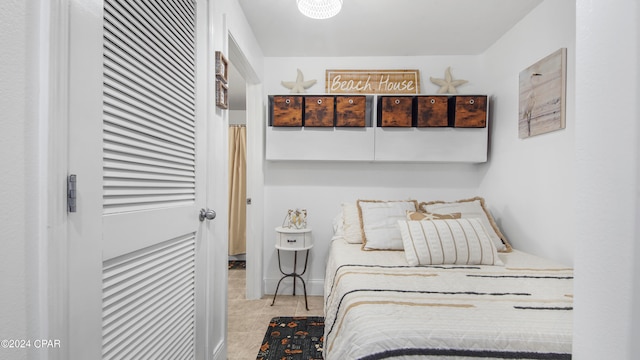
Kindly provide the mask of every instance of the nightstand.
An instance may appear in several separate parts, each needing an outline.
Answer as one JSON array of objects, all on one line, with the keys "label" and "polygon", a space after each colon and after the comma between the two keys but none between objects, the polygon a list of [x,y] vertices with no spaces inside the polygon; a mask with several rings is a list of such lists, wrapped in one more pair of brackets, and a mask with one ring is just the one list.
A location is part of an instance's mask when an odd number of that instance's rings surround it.
[{"label": "nightstand", "polygon": [[[280,284],[285,278],[292,277],[293,279],[293,295],[296,296],[296,278],[300,279],[302,283],[304,292],[306,310],[310,310],[308,308],[306,286],[305,282],[302,276],[306,271],[309,255],[309,251],[313,246],[313,241],[311,235],[311,228],[299,229],[278,227],[275,229],[277,238],[275,247],[277,251],[279,271],[281,272],[283,276],[278,282],[271,305],[273,306],[275,302]],[[294,258],[293,271],[290,273],[286,273],[282,270],[281,261],[281,251],[290,251],[294,252]],[[304,265],[304,267],[301,273],[297,273],[297,256],[299,251],[306,251]]]}]

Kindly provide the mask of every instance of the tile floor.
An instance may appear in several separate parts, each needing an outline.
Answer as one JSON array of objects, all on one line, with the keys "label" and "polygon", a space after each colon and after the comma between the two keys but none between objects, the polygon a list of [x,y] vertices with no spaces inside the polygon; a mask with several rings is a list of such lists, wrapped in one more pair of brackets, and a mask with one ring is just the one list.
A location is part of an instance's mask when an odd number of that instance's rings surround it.
[{"label": "tile floor", "polygon": [[272,296],[267,295],[261,300],[245,300],[246,283],[245,270],[241,269],[230,269],[228,280],[228,327],[227,338],[228,360],[255,360],[269,322],[273,317],[282,316],[323,316],[323,301],[321,296],[308,296],[309,312],[305,308],[304,296],[293,296],[280,293],[277,297],[275,304],[271,306]]}]

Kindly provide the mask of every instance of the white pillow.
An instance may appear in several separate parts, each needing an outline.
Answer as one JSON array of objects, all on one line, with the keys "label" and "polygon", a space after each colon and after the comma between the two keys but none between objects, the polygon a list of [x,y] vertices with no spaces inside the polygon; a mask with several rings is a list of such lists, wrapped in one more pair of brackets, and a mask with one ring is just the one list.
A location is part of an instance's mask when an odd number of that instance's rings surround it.
[{"label": "white pillow", "polygon": [[461,213],[461,218],[478,218],[482,223],[498,251],[501,252],[511,252],[512,248],[506,238],[501,232],[488,210],[486,209],[484,199],[480,197],[474,197],[474,198],[452,202],[436,201],[425,203],[420,203],[420,210],[429,213],[447,214],[456,213]]},{"label": "white pillow", "polygon": [[333,239],[342,238],[344,237],[344,228],[343,213],[341,210],[340,213],[334,217],[333,222],[332,220],[333,234]]},{"label": "white pillow", "polygon": [[425,220],[421,221],[403,220],[398,221],[407,261],[411,266],[452,264],[463,265],[504,265],[499,258],[495,247],[480,220],[475,218],[461,219],[437,220]]},{"label": "white pillow", "polygon": [[354,244],[361,244],[363,240],[362,228],[361,225],[360,218],[357,206],[355,203],[343,203],[342,206],[343,235],[346,242]]},{"label": "white pillow", "polygon": [[406,211],[417,211],[417,201],[413,200],[395,201],[358,200],[357,204],[361,220],[363,236],[363,250],[403,250],[402,237],[398,228],[397,221],[402,219],[406,219]]}]

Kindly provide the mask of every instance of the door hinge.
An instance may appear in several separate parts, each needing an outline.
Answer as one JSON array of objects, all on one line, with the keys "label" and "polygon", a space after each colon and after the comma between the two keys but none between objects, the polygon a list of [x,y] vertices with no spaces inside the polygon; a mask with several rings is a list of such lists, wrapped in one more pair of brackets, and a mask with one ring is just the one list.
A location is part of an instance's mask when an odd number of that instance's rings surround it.
[{"label": "door hinge", "polygon": [[76,188],[77,176],[74,174],[70,174],[67,179],[67,208],[68,212],[72,213],[76,212],[76,200],[77,192]]}]

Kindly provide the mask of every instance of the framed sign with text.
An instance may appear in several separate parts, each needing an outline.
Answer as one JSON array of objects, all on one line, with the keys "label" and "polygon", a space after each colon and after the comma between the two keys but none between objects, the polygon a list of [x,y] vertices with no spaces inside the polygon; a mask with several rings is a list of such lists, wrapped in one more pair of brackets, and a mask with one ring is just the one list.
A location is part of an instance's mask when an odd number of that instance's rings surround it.
[{"label": "framed sign with text", "polygon": [[420,94],[420,81],[419,70],[326,70],[326,93],[331,94]]}]

